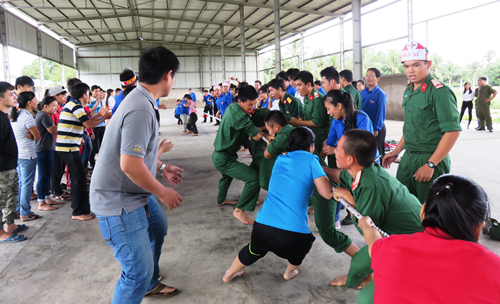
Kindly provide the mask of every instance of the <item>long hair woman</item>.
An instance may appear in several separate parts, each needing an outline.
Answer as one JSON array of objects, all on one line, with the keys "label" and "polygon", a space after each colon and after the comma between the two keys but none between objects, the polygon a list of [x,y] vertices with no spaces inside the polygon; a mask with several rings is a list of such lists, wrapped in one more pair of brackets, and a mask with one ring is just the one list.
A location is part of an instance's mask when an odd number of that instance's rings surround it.
[{"label": "long hair woman", "polygon": [[475,96],[475,92],[472,89],[470,82],[466,82],[464,86],[464,90],[462,94],[463,99],[461,111],[460,116],[460,123],[461,121],[466,109],[468,109],[469,121],[467,125],[468,130],[472,119],[472,106],[473,100]]}]

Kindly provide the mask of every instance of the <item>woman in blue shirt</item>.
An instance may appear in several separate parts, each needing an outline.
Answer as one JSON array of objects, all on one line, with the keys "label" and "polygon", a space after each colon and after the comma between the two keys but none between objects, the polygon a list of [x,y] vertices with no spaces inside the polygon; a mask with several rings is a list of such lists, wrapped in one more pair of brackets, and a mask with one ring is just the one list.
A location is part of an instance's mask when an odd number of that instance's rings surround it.
[{"label": "woman in blue shirt", "polygon": [[[323,102],[329,115],[333,117],[333,119],[327,140],[323,143],[323,152],[327,155],[333,155],[338,141],[348,129],[362,129],[374,133],[373,124],[368,116],[365,112],[355,110],[351,95],[347,92],[337,90],[333,90],[324,95]],[[336,229],[340,229],[341,227],[339,220],[339,216],[341,204],[338,204],[335,220],[335,225]],[[346,217],[343,221],[344,225],[352,224],[352,220]],[[379,151],[377,151],[376,158],[378,161],[379,157]]]},{"label": "woman in blue shirt", "polygon": [[257,107],[258,108],[264,108],[268,109],[269,107],[269,98],[268,96],[269,92],[269,88],[267,85],[263,85],[259,90],[259,97],[260,101]]},{"label": "woman in blue shirt", "polygon": [[177,126],[180,127],[183,123],[180,116],[183,114],[183,107],[180,99],[178,99],[176,105],[176,107],[174,113],[174,117],[178,120],[177,122]]},{"label": "woman in blue shirt", "polygon": [[[270,251],[280,257],[288,260],[287,267],[283,276],[285,280],[289,280],[298,274],[298,268],[309,251],[315,238],[311,233],[307,224],[308,200],[316,187],[321,196],[327,199],[332,197],[331,185],[320,164],[317,156],[313,154],[314,150],[315,135],[308,127],[299,127],[291,131],[287,148],[287,153],[278,156],[273,169],[267,198],[255,221],[251,237],[251,242],[242,249],[234,260],[231,266],[226,272],[222,280],[226,283],[243,273],[243,269],[263,257]],[[288,187],[281,187],[284,183]]]}]

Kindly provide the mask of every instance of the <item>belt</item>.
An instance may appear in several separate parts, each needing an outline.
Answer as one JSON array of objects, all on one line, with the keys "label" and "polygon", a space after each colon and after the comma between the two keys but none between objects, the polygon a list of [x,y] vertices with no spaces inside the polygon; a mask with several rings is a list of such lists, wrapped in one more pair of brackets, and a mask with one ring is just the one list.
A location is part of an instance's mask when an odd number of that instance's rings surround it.
[{"label": "belt", "polygon": [[408,153],[411,154],[432,154],[435,152],[429,152],[415,151],[411,151],[407,150]]}]

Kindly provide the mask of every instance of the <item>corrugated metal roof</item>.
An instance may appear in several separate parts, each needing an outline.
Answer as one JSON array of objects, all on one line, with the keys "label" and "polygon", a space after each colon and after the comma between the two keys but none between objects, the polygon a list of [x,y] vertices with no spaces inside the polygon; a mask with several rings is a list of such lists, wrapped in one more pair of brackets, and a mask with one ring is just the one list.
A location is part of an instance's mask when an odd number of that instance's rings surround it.
[{"label": "corrugated metal roof", "polygon": [[[75,0],[67,1],[45,0],[13,0],[5,2],[52,30],[78,47],[108,44],[123,44],[142,41],[164,43],[173,43],[190,46],[205,46],[209,45],[221,47],[221,26],[224,32],[224,46],[230,48],[240,48],[240,9],[244,10],[245,46],[248,50],[259,50],[274,43],[274,0],[268,0],[189,0],[185,1],[163,0]],[[351,0],[280,0],[280,15],[281,39],[285,39],[343,15],[351,11]],[[362,6],[377,0],[362,0]]]}]

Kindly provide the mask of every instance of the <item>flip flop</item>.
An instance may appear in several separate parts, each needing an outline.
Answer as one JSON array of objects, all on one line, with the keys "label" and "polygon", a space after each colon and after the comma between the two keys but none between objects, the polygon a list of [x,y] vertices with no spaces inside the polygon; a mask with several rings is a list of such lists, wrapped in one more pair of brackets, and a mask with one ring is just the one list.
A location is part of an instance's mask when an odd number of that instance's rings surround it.
[{"label": "flip flop", "polygon": [[176,288],[173,291],[165,293],[161,293],[161,292],[165,287],[169,287],[168,286],[161,283],[158,283],[157,287],[144,296],[144,298],[161,297],[163,298],[172,297],[180,293],[180,290]]},{"label": "flip flop", "polygon": [[2,243],[19,242],[25,240],[27,237],[24,235],[20,236],[19,234],[13,234],[13,235],[9,237],[3,241],[0,241]]},{"label": "flip flop", "polygon": [[23,231],[28,228],[25,224],[19,224],[18,227],[19,228],[17,228],[12,232],[14,235],[22,231]]}]

